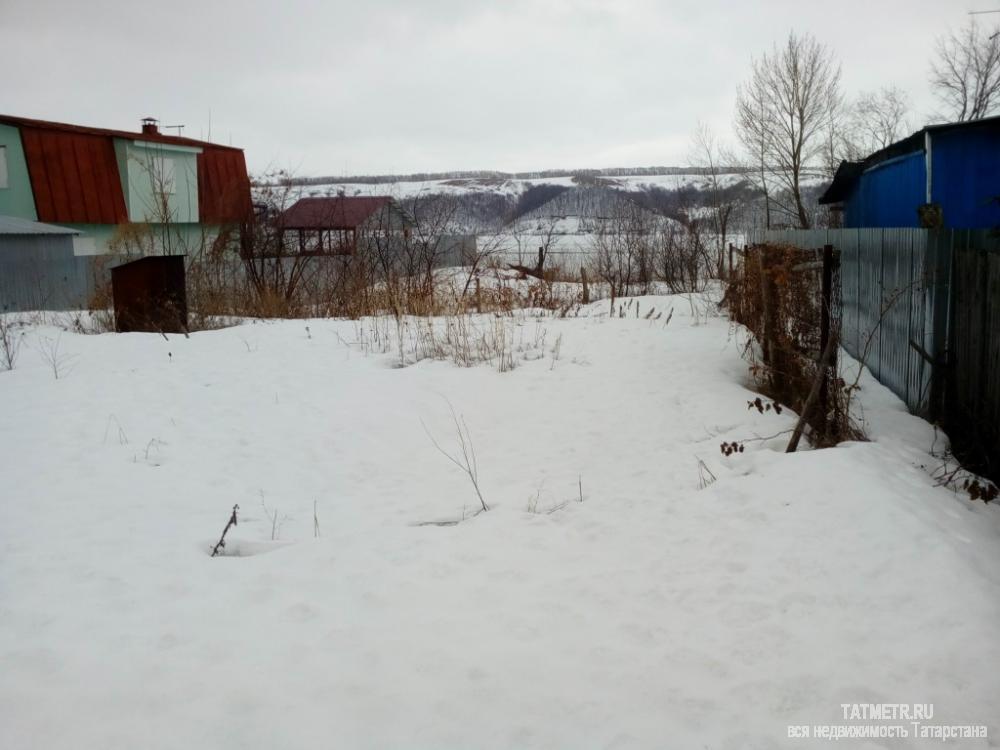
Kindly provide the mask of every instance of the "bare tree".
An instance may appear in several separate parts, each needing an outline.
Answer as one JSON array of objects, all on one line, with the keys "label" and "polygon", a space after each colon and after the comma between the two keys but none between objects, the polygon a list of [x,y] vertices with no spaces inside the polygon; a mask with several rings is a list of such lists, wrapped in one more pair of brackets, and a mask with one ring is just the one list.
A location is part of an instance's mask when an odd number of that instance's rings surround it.
[{"label": "bare tree", "polygon": [[894,85],[888,85],[876,91],[863,92],[854,100],[850,114],[854,143],[860,145],[861,157],[888,146],[906,135],[909,128],[907,117],[909,105],[906,93]]},{"label": "bare tree", "polygon": [[753,61],[751,80],[738,90],[736,128],[740,139],[759,163],[761,173],[772,170],[779,185],[787,191],[791,205],[786,208],[800,227],[809,228],[810,220],[803,196],[802,181],[806,168],[823,155],[826,132],[840,109],[840,69],[829,50],[809,34],[799,36],[792,32],[783,46]]},{"label": "bare tree", "polygon": [[715,264],[714,272],[717,277],[722,277],[724,270],[724,260],[730,226],[739,202],[735,192],[725,184],[722,162],[735,163],[735,158],[726,152],[711,129],[704,123],[699,123],[693,138],[693,152],[690,158],[692,165],[702,168],[707,179],[707,199],[710,229],[714,236]]},{"label": "bare tree", "polygon": [[622,194],[614,194],[596,221],[596,229],[592,237],[593,257],[592,270],[597,277],[608,284],[613,306],[614,298],[637,293],[648,293],[654,275],[655,251],[658,232],[668,223],[666,219],[644,208],[629,197]]},{"label": "bare tree", "polygon": [[735,130],[748,155],[749,167],[746,171],[763,195],[765,228],[770,229],[772,221],[771,208],[773,191],[769,182],[768,156],[773,138],[767,121],[768,97],[764,80],[754,77],[738,90]]},{"label": "bare tree", "polygon": [[316,239],[317,247],[310,246],[300,231],[297,245],[281,226],[280,219],[283,213],[299,196],[288,173],[279,171],[264,176],[256,191],[256,205],[254,213],[240,228],[239,237],[240,256],[247,280],[253,292],[259,312],[263,314],[290,314],[297,289],[310,268],[309,260],[317,251],[323,238]]},{"label": "bare tree", "polygon": [[444,264],[445,260],[457,250],[454,238],[462,232],[456,221],[459,204],[455,196],[419,194],[401,204],[409,220],[409,231],[405,233],[404,252],[412,260],[413,268],[408,269],[412,276],[422,275],[426,291],[433,300],[434,289],[433,274],[434,269]]},{"label": "bare tree", "polygon": [[905,92],[893,84],[877,90],[862,92],[829,122],[825,152],[825,165],[828,176],[832,177],[842,160],[861,161],[869,155],[886,147],[903,137],[909,130],[908,115],[908,98]]},{"label": "bare tree", "polygon": [[965,121],[981,119],[991,114],[1000,106],[1000,28],[984,31],[972,17],[967,23],[959,32],[952,31],[938,39],[934,59],[931,64],[930,81],[933,91],[946,109],[944,116],[950,120]]}]

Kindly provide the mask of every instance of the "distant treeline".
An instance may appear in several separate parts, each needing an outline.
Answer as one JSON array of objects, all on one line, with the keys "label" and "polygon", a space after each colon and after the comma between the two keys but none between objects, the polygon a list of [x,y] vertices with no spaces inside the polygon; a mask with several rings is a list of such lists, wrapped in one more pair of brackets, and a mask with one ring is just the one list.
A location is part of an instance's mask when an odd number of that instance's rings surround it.
[{"label": "distant treeline", "polygon": [[[374,175],[291,177],[287,182],[294,185],[357,184],[388,184],[400,182],[412,182],[454,180],[490,180],[537,179],[567,177],[617,177],[671,175],[704,175],[709,173],[708,168],[696,167],[659,167],[624,167],[597,169],[557,169],[529,172],[507,172],[483,170],[422,173],[416,173],[401,175]],[[741,174],[747,172],[745,167],[722,167],[719,171],[723,174]]]}]

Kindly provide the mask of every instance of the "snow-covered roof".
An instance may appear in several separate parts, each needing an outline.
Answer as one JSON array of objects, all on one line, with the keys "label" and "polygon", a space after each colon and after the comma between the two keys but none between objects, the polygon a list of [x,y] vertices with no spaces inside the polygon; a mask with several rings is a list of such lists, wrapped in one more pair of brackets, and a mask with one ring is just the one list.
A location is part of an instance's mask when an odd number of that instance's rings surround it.
[{"label": "snow-covered roof", "polygon": [[0,235],[41,235],[45,236],[58,235],[77,235],[81,233],[77,230],[55,225],[42,223],[16,217],[0,215]]}]

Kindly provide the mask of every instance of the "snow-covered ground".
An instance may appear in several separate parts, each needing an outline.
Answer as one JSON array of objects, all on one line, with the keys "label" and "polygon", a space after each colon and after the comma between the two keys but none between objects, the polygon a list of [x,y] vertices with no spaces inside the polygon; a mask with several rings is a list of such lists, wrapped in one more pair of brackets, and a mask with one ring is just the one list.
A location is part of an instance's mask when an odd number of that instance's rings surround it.
[{"label": "snow-covered ground", "polygon": [[[404,368],[372,342],[379,323],[324,320],[265,322],[180,337],[142,334],[79,336],[46,325],[28,330],[16,369],[0,374],[0,748],[756,748],[817,746],[788,738],[788,725],[843,724],[842,703],[933,703],[933,724],[987,724],[990,739],[946,742],[945,747],[996,747],[1000,733],[1000,525],[997,510],[933,485],[933,431],[869,378],[861,393],[874,441],[785,455],[786,436],[757,440],[790,429],[795,416],[747,409],[746,367],[728,324],[679,298],[646,297],[637,317],[609,318],[603,301],[568,319],[520,317],[504,325],[525,344],[513,371],[428,360]],[[478,461],[481,490],[491,511],[472,516],[478,502],[470,482],[431,443],[456,450],[449,401],[468,427]],[[241,507],[223,558],[208,557],[235,503]],[[911,739],[839,742],[857,748],[942,746]],[[745,440],[745,452],[724,458],[719,443]],[[45,359],[59,341],[60,378]]]}]

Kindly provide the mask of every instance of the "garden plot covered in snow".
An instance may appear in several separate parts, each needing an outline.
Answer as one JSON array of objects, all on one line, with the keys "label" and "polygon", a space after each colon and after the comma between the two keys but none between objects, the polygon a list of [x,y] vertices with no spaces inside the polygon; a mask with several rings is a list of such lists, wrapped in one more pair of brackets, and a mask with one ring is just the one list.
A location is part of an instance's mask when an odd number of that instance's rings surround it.
[{"label": "garden plot covered in snow", "polygon": [[[804,747],[810,743],[788,738],[788,725],[843,724],[843,703],[933,703],[933,724],[988,725],[989,739],[954,741],[947,747],[996,747],[1000,713],[1000,526],[995,508],[937,486],[931,477],[943,440],[873,381],[864,378],[861,396],[872,440],[820,451],[782,452],[796,416],[747,409],[754,397],[732,327],[679,297],[644,297],[620,319],[601,301],[570,317],[465,317],[471,340],[493,338],[480,365],[460,367],[451,349],[417,351],[421,336],[409,334],[401,357],[396,323],[370,319],[260,322],[166,339],[158,334],[76,335],[46,324],[27,326],[15,369],[0,373],[0,748],[208,748],[349,747],[519,748]],[[460,456],[453,410],[474,453],[485,513],[468,476],[437,449]],[[922,747],[938,744],[912,739],[845,743],[850,747]],[[221,557],[209,556],[235,504],[240,506]],[[724,457],[720,443],[742,441],[745,451]],[[489,349],[508,353],[511,368],[489,359]]]}]

